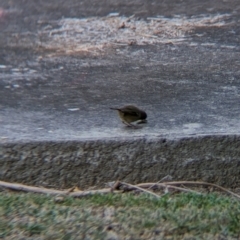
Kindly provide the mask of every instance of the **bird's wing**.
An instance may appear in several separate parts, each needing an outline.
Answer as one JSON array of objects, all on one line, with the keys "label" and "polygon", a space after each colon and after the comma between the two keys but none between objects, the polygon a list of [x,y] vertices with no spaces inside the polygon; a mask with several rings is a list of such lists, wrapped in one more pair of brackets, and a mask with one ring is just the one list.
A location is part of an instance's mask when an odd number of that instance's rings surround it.
[{"label": "bird's wing", "polygon": [[140,116],[140,113],[138,111],[131,107],[126,107],[118,109],[120,111],[124,113],[124,114],[128,114],[134,116]]}]

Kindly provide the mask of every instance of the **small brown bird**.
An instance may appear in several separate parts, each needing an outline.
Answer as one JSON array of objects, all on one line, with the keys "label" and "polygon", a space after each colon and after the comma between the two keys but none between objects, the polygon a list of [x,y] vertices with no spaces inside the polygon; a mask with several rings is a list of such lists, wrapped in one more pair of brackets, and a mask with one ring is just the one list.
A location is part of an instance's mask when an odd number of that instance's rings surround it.
[{"label": "small brown bird", "polygon": [[141,120],[141,121],[137,123],[145,123],[147,122],[146,117],[147,119],[147,115],[145,111],[141,110],[135,106],[133,105],[126,105],[126,106],[119,108],[111,108],[109,109],[116,110],[117,110],[120,118],[122,119],[122,122],[128,126],[135,127],[136,129],[136,126],[130,123],[136,121]]}]

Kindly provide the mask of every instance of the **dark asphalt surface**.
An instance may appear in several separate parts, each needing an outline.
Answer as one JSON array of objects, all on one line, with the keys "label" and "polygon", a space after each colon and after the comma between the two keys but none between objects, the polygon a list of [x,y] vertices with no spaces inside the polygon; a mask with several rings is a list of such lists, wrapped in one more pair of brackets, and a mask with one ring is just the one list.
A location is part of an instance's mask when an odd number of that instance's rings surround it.
[{"label": "dark asphalt surface", "polygon": [[[240,120],[239,98],[240,94],[239,47],[240,30],[239,25],[239,5],[234,1],[167,1],[151,1],[147,3],[143,1],[107,1],[105,5],[97,1],[62,1],[60,5],[58,1],[40,1],[37,5],[31,1],[8,1],[2,0],[0,6],[1,11],[0,20],[0,57],[0,106],[1,122],[0,137],[1,141],[40,140],[68,140],[84,138],[147,136],[178,136],[196,134],[226,134],[239,133]],[[120,16],[129,16],[133,14],[140,19],[162,15],[170,18],[179,15],[187,17],[204,15],[229,14],[222,27],[197,27],[189,32],[184,41],[177,43],[155,44],[120,46],[116,45],[105,49],[100,55],[92,55],[88,52],[54,55],[54,51],[39,48],[34,45],[34,40],[33,36],[49,25],[53,26],[60,18],[80,18],[94,16],[102,17],[112,12],[118,12]],[[121,124],[114,112],[110,111],[108,107],[121,106],[128,103],[134,103],[146,110],[149,117],[147,125],[137,130],[128,129]],[[29,42],[33,41],[32,45],[24,45],[24,40]]]},{"label": "dark asphalt surface", "polygon": [[[78,185],[80,189],[120,179],[133,183],[145,181],[157,181],[169,174],[175,180],[202,180],[216,183],[229,187],[238,187],[240,180],[239,174],[240,92],[240,24],[240,7],[237,0],[224,0],[202,1],[196,0],[180,1],[176,0],[164,1],[96,1],[63,1],[1,0],[0,7],[0,180],[61,188]],[[136,130],[124,126],[110,107],[118,107],[128,103],[135,104],[145,110],[148,115],[148,123]],[[115,17],[109,17],[110,13],[115,13]]]}]

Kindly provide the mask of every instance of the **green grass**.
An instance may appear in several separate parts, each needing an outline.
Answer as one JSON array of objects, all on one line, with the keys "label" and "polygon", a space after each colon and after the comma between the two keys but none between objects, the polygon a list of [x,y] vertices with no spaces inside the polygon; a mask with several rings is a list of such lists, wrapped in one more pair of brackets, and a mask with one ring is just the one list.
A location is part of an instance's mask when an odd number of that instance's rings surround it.
[{"label": "green grass", "polygon": [[76,199],[69,197],[64,198],[63,202],[57,203],[54,201],[54,197],[36,194],[16,193],[0,192],[0,238],[9,239],[104,239],[113,236],[117,236],[121,239],[221,239],[238,239],[240,236],[240,201],[235,199],[217,194],[199,195],[182,193],[173,195],[166,195],[159,199],[143,194],[139,195],[127,194],[119,194],[97,195],[80,199]]}]

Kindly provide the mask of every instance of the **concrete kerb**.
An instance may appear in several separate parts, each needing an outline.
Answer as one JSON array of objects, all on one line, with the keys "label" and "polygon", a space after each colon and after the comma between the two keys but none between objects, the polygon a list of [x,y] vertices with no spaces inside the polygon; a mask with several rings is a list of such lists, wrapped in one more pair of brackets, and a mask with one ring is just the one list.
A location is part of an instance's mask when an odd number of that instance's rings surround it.
[{"label": "concrete kerb", "polygon": [[240,180],[240,136],[234,135],[212,135],[207,136],[192,136],[181,138],[145,138],[90,140],[71,141],[11,142],[0,143],[0,180],[21,183],[31,185],[58,188],[65,188],[75,186],[84,189],[92,186],[103,187],[106,182],[120,180],[131,183],[150,182],[156,182],[167,175],[171,175],[174,180],[194,180],[212,182],[228,188],[235,188],[239,186]]}]

